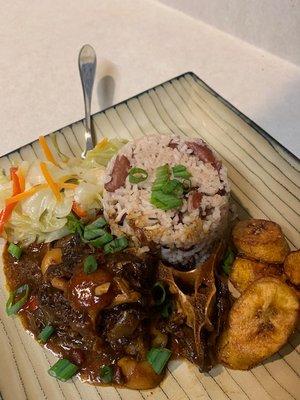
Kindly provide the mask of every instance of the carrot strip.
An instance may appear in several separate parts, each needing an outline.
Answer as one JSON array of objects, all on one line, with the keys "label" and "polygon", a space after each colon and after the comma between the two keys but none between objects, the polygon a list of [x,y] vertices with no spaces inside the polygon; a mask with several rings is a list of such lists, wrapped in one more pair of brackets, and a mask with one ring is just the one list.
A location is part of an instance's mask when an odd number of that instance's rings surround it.
[{"label": "carrot strip", "polygon": [[13,195],[15,195],[21,192],[21,189],[19,179],[17,174],[18,170],[18,167],[11,167],[10,170],[10,175],[12,183],[12,189]]},{"label": "carrot strip", "polygon": [[59,185],[54,181],[45,163],[43,162],[40,163],[40,168],[46,181],[49,185],[53,193],[58,201],[60,201],[62,200],[62,196],[59,189]]},{"label": "carrot strip", "polygon": [[28,190],[11,197],[5,200],[6,205],[8,205],[13,204],[26,199],[34,194],[38,191],[46,188],[50,185],[46,184],[39,184],[41,185],[37,185],[29,189]]},{"label": "carrot strip", "polygon": [[[36,193],[37,191],[42,190],[50,186],[46,183],[44,184],[40,184],[33,187],[29,189],[28,190],[6,199],[5,201],[6,205],[17,203],[17,202],[22,201]],[[77,188],[77,184],[65,183],[63,184],[58,184],[59,188],[67,189],[71,189],[73,190]]]},{"label": "carrot strip", "polygon": [[86,211],[82,209],[78,202],[73,201],[72,208],[72,209],[77,216],[81,218],[83,218],[87,216],[87,215]]},{"label": "carrot strip", "polygon": [[18,168],[19,167],[14,166],[12,167],[10,167],[10,178],[12,181],[13,177],[11,176],[17,172]]},{"label": "carrot strip", "polygon": [[24,192],[25,188],[25,178],[21,170],[19,168],[18,171],[16,173],[18,177],[20,190],[22,192]]},{"label": "carrot strip", "polygon": [[53,156],[49,147],[44,136],[40,135],[42,136],[39,136],[39,143],[42,150],[47,160],[54,164],[54,165],[58,166],[58,165],[54,157]]},{"label": "carrot strip", "polygon": [[[0,234],[4,233],[3,232],[4,226],[6,222],[10,219],[12,213],[15,206],[15,204],[10,204],[5,206],[5,208],[1,211],[0,216]],[[18,167],[13,167],[10,169],[10,173],[12,184],[12,188],[13,196],[14,196],[20,193],[21,191],[19,180],[17,175]]]}]

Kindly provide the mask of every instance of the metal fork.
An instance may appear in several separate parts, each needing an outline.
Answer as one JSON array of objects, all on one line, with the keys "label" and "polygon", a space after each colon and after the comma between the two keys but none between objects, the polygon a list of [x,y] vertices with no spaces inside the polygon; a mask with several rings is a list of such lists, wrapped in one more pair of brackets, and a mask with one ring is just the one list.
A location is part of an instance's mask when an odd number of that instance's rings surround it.
[{"label": "metal fork", "polygon": [[81,49],[79,53],[78,62],[79,69],[82,85],[84,98],[85,112],[85,149],[80,157],[85,158],[87,151],[93,149],[95,144],[95,138],[91,128],[91,100],[96,68],[97,63],[96,54],[93,48],[89,44],[85,44]]}]

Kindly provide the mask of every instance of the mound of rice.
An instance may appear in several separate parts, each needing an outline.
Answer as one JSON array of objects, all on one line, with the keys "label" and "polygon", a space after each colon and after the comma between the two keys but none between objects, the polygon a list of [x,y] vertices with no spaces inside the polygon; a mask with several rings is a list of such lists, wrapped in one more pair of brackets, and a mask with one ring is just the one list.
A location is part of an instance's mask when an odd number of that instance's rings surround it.
[{"label": "mound of rice", "polygon": [[[125,234],[136,247],[149,248],[149,244],[157,244],[161,250],[162,257],[172,263],[183,263],[196,254],[203,256],[215,241],[222,236],[227,225],[229,192],[226,168],[223,166],[216,153],[201,139],[185,139],[176,136],[158,135],[152,135],[130,142],[121,149],[108,165],[104,177],[105,189],[103,200],[104,214],[110,225],[112,232],[118,236]],[[166,211],[155,207],[150,201],[151,195],[151,188],[155,179],[157,168],[168,163],[170,167],[183,164],[191,174],[191,189],[183,198],[182,207]],[[147,171],[149,177],[144,181],[134,185],[129,182],[128,171],[133,167],[138,167]],[[118,178],[115,174],[120,174],[119,183]]]}]

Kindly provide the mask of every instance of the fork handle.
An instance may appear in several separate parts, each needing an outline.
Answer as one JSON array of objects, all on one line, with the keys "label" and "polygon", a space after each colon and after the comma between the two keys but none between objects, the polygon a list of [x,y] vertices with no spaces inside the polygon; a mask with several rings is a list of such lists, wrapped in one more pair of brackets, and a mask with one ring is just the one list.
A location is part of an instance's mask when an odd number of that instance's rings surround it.
[{"label": "fork handle", "polygon": [[94,82],[96,68],[97,62],[96,55],[94,50],[91,46],[87,44],[82,47],[79,54],[78,63],[80,75],[83,91],[85,110],[85,149],[82,155],[83,159],[85,157],[87,152],[93,148],[95,144],[95,139],[91,127],[91,105],[92,93]]}]

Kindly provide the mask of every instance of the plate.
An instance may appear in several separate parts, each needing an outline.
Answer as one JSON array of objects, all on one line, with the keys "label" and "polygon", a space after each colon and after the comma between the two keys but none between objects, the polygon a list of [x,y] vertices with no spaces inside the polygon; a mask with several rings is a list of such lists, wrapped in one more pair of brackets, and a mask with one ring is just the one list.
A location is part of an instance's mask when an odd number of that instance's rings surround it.
[{"label": "plate", "polygon": [[[153,133],[169,134],[173,133],[191,137],[200,136],[219,153],[227,167],[232,189],[232,197],[240,218],[249,216],[273,220],[280,224],[292,248],[300,248],[300,187],[300,168],[299,161],[265,132],[216,93],[193,73],[186,73],[94,115],[92,120],[98,141],[104,136],[111,137],[118,136],[129,139]],[[3,400],[121,400],[139,400],[143,399],[164,400],[229,400],[265,400],[270,399],[287,400],[300,398],[300,380],[299,329],[279,353],[250,371],[233,371],[217,365],[210,373],[200,373],[196,367],[184,361],[174,361],[169,364],[166,377],[160,386],[154,390],[142,391],[105,387],[95,387],[83,384],[76,378],[67,383],[60,383],[47,374],[48,367],[55,362],[55,357],[48,351],[41,348],[24,330],[18,318],[8,318],[5,313],[6,291],[1,267],[0,322],[0,392]],[[84,145],[84,126],[81,120],[54,133],[61,149],[65,154],[80,155]],[[44,158],[36,141],[0,158],[0,167],[8,169],[12,163],[37,158]],[[48,140],[50,148],[52,143]]]}]

